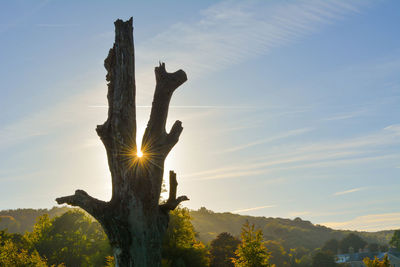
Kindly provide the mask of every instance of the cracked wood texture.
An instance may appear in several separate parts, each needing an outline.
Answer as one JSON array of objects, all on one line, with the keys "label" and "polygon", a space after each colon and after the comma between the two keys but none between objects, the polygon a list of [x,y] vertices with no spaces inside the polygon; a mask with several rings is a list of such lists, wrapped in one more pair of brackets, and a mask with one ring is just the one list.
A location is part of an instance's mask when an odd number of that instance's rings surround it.
[{"label": "cracked wood texture", "polygon": [[55,199],[60,204],[67,204],[80,207],[85,210],[101,223],[110,241],[114,254],[116,266],[154,267],[161,266],[161,249],[162,239],[168,225],[169,217],[169,211],[174,209],[182,202],[189,199],[185,196],[176,197],[177,185],[176,173],[170,171],[170,190],[169,199],[163,204],[159,205],[165,159],[178,140],[183,129],[180,121],[176,121],[168,134],[165,128],[170,100],[174,91],[188,79],[183,69],[172,73],[167,73],[164,62],[155,68],[156,85],[149,122],[143,136],[141,149],[143,156],[138,158],[136,141],[135,76],[133,35],[132,17],[129,21],[116,20],[115,25],[115,41],[104,63],[107,72],[108,90],[108,117],[104,124],[97,126],[96,130],[106,149],[108,159],[108,163],[112,178],[112,196],[109,202],[102,201],[92,197],[82,190],[76,190],[74,195],[63,197]]}]

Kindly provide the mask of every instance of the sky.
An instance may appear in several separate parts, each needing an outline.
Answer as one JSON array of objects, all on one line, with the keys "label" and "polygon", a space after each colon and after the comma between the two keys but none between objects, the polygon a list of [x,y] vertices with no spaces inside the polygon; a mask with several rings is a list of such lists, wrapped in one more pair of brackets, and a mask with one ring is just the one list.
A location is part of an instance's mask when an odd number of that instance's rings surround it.
[{"label": "sky", "polygon": [[0,209],[31,208],[49,208],[56,205],[55,198],[71,194],[78,188],[99,199],[110,200],[111,182],[104,148],[95,132],[96,125],[104,123],[107,116],[107,90],[103,62],[114,39],[114,21],[118,18],[126,20],[133,16],[135,46],[136,70],[138,143],[147,122],[155,84],[154,67],[161,61],[165,62],[168,71],[185,70],[189,80],[177,90],[172,98],[167,129],[178,119],[182,121],[184,129],[179,142],[167,158],[165,171],[175,170],[179,183],[178,192],[191,198],[183,206],[193,209],[205,207],[216,212],[229,212],[257,216],[291,218],[297,217],[334,228],[370,231],[400,228],[400,38],[398,33],[400,2],[395,0],[359,1],[314,0],[306,1],[153,1],[18,1],[0,2],[0,178]]}]

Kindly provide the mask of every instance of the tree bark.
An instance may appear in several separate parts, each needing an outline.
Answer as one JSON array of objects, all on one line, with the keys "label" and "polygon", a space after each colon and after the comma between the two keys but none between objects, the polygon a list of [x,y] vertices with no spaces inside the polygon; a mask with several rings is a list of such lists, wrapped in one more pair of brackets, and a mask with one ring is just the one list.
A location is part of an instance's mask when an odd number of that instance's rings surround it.
[{"label": "tree bark", "polygon": [[170,170],[170,190],[169,199],[163,204],[159,204],[164,168],[164,161],[170,151],[178,141],[183,128],[180,121],[176,121],[168,134],[165,128],[170,100],[174,91],[188,79],[183,69],[172,73],[167,73],[164,62],[155,68],[156,87],[149,121],[143,137],[141,150],[144,156],[137,157],[136,134],[135,85],[135,72],[132,17],[129,21],[116,20],[115,25],[115,42],[108,55],[104,64],[107,71],[108,91],[107,95],[109,106],[108,117],[104,124],[97,126],[96,130],[106,149],[112,180],[112,196],[109,202],[102,201],[89,196],[84,190],[76,190],[74,195],[59,198],[55,199],[60,204],[65,203],[74,206],[79,206],[90,214],[100,222],[108,237],[114,253],[116,266],[154,267],[161,266],[161,249],[162,239],[168,225],[170,210],[174,210],[181,202],[189,199],[185,196],[176,197],[177,182],[175,173]]}]

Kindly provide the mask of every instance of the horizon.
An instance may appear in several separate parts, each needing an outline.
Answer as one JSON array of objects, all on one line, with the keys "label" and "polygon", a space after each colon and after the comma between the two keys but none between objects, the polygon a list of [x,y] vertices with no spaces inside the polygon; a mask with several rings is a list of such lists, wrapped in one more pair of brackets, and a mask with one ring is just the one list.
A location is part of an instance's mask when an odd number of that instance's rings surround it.
[{"label": "horizon", "polygon": [[[321,226],[326,227],[335,231],[350,231],[354,232],[375,233],[387,231],[393,231],[400,230],[397,228],[382,230],[371,231],[365,230],[360,230],[338,229],[327,226],[326,225],[318,224],[300,217],[291,218],[277,217],[271,217],[262,215],[258,216],[249,215],[236,213],[228,211],[215,212],[206,208],[206,207],[200,207],[197,209],[192,209],[185,207],[183,207],[188,209],[190,213],[191,212],[197,212],[204,208],[208,211],[212,212],[214,214],[223,214],[228,213],[234,215],[243,216],[247,216],[256,218],[275,219],[291,220],[293,221],[298,218],[299,218],[304,222],[309,222],[315,226]],[[0,210],[0,212],[5,211],[13,211],[21,209],[22,210],[28,209],[39,210],[50,210],[54,208],[66,208],[80,210],[95,220],[90,214],[78,207],[76,207],[68,205],[56,205],[50,208],[24,208],[8,209],[4,209]]]},{"label": "horizon", "polygon": [[23,208],[28,203],[34,208],[57,206],[54,198],[70,194],[79,188],[102,200],[109,200],[111,193],[111,181],[105,150],[94,129],[107,119],[107,88],[103,63],[114,40],[114,20],[133,17],[136,69],[137,138],[139,145],[148,118],[155,82],[153,70],[159,61],[164,61],[169,72],[182,69],[188,74],[188,81],[176,91],[170,107],[167,130],[176,119],[182,121],[184,130],[178,143],[166,159],[165,172],[175,170],[179,184],[178,192],[191,198],[182,205],[194,211],[203,206],[215,212],[229,212],[244,215],[278,218],[299,218],[339,230],[375,231],[400,229],[399,189],[400,185],[400,87],[398,75],[400,68],[400,39],[397,33],[399,1],[320,1],[307,2],[217,1],[186,2],[182,1],[137,3],[78,2],[28,1],[3,3],[0,30],[3,48],[0,52],[2,82],[0,103],[2,107],[0,135],[0,210]]}]

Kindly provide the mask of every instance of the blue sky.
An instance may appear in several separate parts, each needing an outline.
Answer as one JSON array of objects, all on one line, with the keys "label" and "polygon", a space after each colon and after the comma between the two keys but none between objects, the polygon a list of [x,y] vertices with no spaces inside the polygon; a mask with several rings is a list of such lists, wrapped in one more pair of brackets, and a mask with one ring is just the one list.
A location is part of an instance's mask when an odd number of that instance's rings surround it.
[{"label": "blue sky", "polygon": [[138,137],[144,131],[155,83],[153,71],[159,60],[165,61],[168,70],[185,69],[189,79],[173,96],[168,125],[178,119],[183,121],[184,131],[179,142],[166,161],[166,171],[172,169],[177,172],[180,192],[190,197],[187,207],[194,209],[204,206],[218,212],[228,211],[259,216],[293,218],[298,216],[316,223],[343,229],[373,230],[400,228],[399,189],[400,185],[400,40],[398,33],[400,1],[168,1],[54,1],[4,1],[0,3],[0,71],[1,75],[0,98],[0,209],[53,207],[56,197],[67,195],[80,188],[101,199],[109,200],[111,187],[105,152],[94,130],[96,125],[105,122],[107,112],[105,72],[103,62],[113,42],[113,20],[133,17],[136,59],[138,122]]}]

